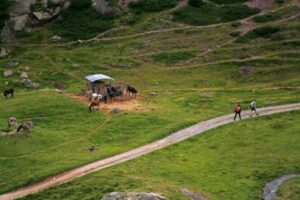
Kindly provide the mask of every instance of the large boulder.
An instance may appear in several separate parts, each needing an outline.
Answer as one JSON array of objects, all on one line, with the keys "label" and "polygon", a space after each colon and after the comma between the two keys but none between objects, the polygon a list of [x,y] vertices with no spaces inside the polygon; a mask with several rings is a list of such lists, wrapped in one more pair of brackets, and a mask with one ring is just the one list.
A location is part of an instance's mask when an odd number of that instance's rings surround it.
[{"label": "large boulder", "polygon": [[150,193],[131,193],[117,192],[113,192],[104,196],[101,200],[166,200],[166,198],[159,195],[160,194]]},{"label": "large boulder", "polygon": [[13,17],[10,19],[13,24],[14,24],[13,29],[15,31],[19,31],[23,30],[26,26],[27,23],[29,19],[29,15],[27,14],[23,14],[25,15],[21,15],[19,16]]},{"label": "large boulder", "polygon": [[6,77],[9,77],[13,75],[13,70],[9,69],[7,70],[5,70],[3,74],[5,78]]},{"label": "large boulder", "polygon": [[8,50],[4,49],[6,48],[0,47],[0,59],[6,58],[9,54]]},{"label": "large boulder", "polygon": [[92,0],[92,7],[102,15],[104,15],[112,13],[117,13],[121,11],[119,8],[114,7],[110,5],[109,4],[106,0]]}]

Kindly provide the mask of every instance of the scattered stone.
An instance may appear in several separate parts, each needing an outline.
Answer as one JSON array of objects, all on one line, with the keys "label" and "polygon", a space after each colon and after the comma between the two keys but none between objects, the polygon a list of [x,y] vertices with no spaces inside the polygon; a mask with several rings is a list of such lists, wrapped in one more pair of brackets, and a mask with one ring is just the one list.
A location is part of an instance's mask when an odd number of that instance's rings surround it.
[{"label": "scattered stone", "polygon": [[19,62],[10,61],[8,64],[8,67],[14,67],[19,65]]},{"label": "scattered stone", "polygon": [[34,12],[32,13],[34,17],[35,17],[40,21],[46,21],[51,19],[52,18],[52,14],[51,16],[48,12]]},{"label": "scattered stone", "polygon": [[29,71],[31,69],[29,67],[25,67],[25,71]]},{"label": "scattered stone", "polygon": [[6,80],[5,85],[8,85],[9,83],[9,81],[7,81]]},{"label": "scattered stone", "polygon": [[27,88],[37,88],[41,85],[39,83],[33,82],[31,81],[33,80],[27,79],[21,79],[21,83]]},{"label": "scattered stone", "polygon": [[160,84],[157,82],[155,82],[154,85],[158,86]]},{"label": "scattered stone", "polygon": [[209,200],[208,198],[199,194],[194,192],[187,189],[181,189],[181,192],[186,196],[192,200]]},{"label": "scattered stone", "polygon": [[60,42],[62,38],[61,37],[61,36],[56,35],[52,37],[52,42],[56,42],[54,43],[59,42]]},{"label": "scattered stone", "polygon": [[80,66],[77,64],[72,64],[71,66],[72,68],[76,68]]},{"label": "scattered stone", "polygon": [[22,72],[20,76],[20,79],[28,79],[29,78],[27,72]]},{"label": "scattered stone", "polygon": [[8,50],[4,49],[6,48],[0,47],[0,59],[6,58],[9,54]]},{"label": "scattered stone", "polygon": [[214,95],[210,92],[204,92],[200,95],[206,97],[210,97]]},{"label": "scattered stone", "polygon": [[14,23],[13,30],[15,31],[19,31],[23,30],[26,26],[27,21],[28,23],[29,15],[27,14],[25,14],[20,16],[14,17],[11,19]]},{"label": "scattered stone", "polygon": [[113,114],[117,114],[121,112],[121,110],[119,108],[115,108],[111,110],[112,115]]},{"label": "scattered stone", "polygon": [[35,82],[33,82],[30,87],[32,88],[36,88],[40,87],[40,84]]},{"label": "scattered stone", "polygon": [[155,92],[150,92],[150,94],[154,96],[158,94]]},{"label": "scattered stone", "polygon": [[240,66],[239,69],[240,74],[245,76],[249,76],[254,73],[254,67],[247,65],[242,65],[244,66]]},{"label": "scattered stone", "polygon": [[113,192],[104,196],[101,200],[167,200],[166,198],[158,194],[152,193],[129,193],[117,192]]},{"label": "scattered stone", "polygon": [[79,39],[78,42],[79,44],[83,44],[83,41]]},{"label": "scattered stone", "polygon": [[66,87],[66,85],[60,82],[56,81],[54,84],[55,88],[61,90],[65,89]]},{"label": "scattered stone", "polygon": [[13,70],[9,69],[10,70],[5,70],[4,73],[4,77],[9,77],[13,75]]}]

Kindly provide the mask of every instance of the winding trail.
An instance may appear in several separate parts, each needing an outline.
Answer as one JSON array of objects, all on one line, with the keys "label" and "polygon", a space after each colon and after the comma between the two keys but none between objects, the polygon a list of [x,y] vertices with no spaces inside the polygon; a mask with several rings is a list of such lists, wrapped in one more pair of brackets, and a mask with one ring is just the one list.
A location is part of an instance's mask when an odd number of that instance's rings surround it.
[{"label": "winding trail", "polygon": [[[43,181],[27,186],[22,187],[13,191],[0,195],[0,200],[9,200],[28,195],[32,193],[36,193],[43,190],[48,188],[71,180],[80,177],[89,173],[113,166],[126,161],[134,159],[141,156],[152,152],[169,146],[187,139],[200,134],[206,131],[223,125],[228,124],[233,122],[233,115],[231,114],[226,115],[210,119],[199,123],[174,133],[162,139],[157,141],[132,150],[127,152],[104,159],[97,161],[91,163],[62,173],[48,178]],[[300,103],[296,103],[294,104],[289,104],[285,105],[262,108],[258,109],[260,116],[270,115],[272,114],[296,110],[300,110]],[[245,111],[242,115],[242,119],[247,119],[251,118],[250,111]]]},{"label": "winding trail", "polygon": [[300,177],[300,174],[288,174],[290,175],[285,175],[278,178],[266,184],[266,185],[264,189],[263,198],[265,200],[270,200],[274,199],[274,198],[279,187],[287,181],[294,178],[299,177]]}]

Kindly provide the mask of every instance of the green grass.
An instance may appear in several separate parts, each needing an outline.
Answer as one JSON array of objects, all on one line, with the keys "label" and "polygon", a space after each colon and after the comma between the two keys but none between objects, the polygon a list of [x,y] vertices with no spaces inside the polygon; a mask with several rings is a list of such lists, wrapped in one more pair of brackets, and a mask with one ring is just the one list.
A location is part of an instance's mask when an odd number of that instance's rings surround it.
[{"label": "green grass", "polygon": [[299,168],[300,160],[297,152],[300,151],[298,143],[300,126],[299,125],[299,111],[289,113],[255,119],[228,125],[207,132],[201,135],[159,151],[125,163],[112,168],[106,169],[78,179],[74,181],[57,186],[35,195],[32,195],[23,199],[98,199],[108,192],[117,191],[142,191],[159,193],[171,199],[189,199],[180,194],[180,189],[185,188],[205,195],[213,199],[260,199],[264,185],[267,182],[282,174],[299,172]]},{"label": "green grass", "polygon": [[281,186],[277,192],[275,200],[296,200],[300,198],[300,178],[295,178],[288,181]]},{"label": "green grass", "polygon": [[187,6],[182,8],[178,10],[173,13],[173,20],[176,21],[194,25],[205,25],[232,21],[245,18],[258,12],[257,9],[250,8],[245,5],[241,4],[232,4],[218,5],[211,3],[204,3],[202,6],[198,7]]},{"label": "green grass", "polygon": [[195,52],[185,51],[180,51],[176,52],[170,52],[162,53],[152,56],[153,60],[156,62],[161,62],[167,64],[173,64],[182,60],[186,60],[195,56]]},{"label": "green grass", "polygon": [[[102,18],[96,22],[89,18],[95,14],[88,13],[85,19],[78,19],[89,10],[85,7],[71,19],[71,12],[65,22],[56,21],[21,39],[22,45],[7,45],[11,52],[10,57],[0,60],[0,73],[7,69],[13,69],[14,75],[10,77],[0,76],[0,90],[11,87],[16,89],[16,98],[11,100],[0,99],[0,130],[5,131],[7,117],[15,115],[19,120],[33,120],[35,126],[29,137],[17,136],[0,136],[0,192],[8,191],[25,184],[31,183],[62,171],[129,150],[162,138],[180,129],[200,121],[231,112],[234,103],[240,103],[243,109],[247,109],[251,100],[255,98],[260,106],[267,106],[298,102],[300,98],[299,81],[299,18],[283,23],[265,22],[264,27],[280,27],[280,31],[269,36],[260,37],[241,43],[235,43],[220,47],[233,38],[229,35],[244,25],[233,26],[229,23],[217,27],[193,28],[157,33],[153,33],[125,39],[59,46],[49,43],[52,35],[62,33],[65,23],[77,19],[66,31],[74,30],[69,37],[76,39],[93,36],[105,26],[101,26]],[[253,198],[258,196],[264,182],[284,171],[281,167],[275,167],[276,161],[265,159],[256,165],[257,158],[238,154],[242,157],[242,171],[230,170],[231,163],[237,164],[239,158],[233,155],[239,151],[231,147],[238,146],[238,139],[244,139],[250,135],[251,149],[246,151],[250,155],[261,155],[272,153],[261,147],[262,141],[268,142],[268,148],[276,148],[277,140],[292,142],[296,141],[290,130],[297,130],[297,112],[282,118],[285,127],[294,127],[279,130],[291,137],[268,138],[269,134],[276,134],[267,125],[276,122],[271,118],[254,120],[250,123],[266,125],[254,131],[263,133],[262,137],[256,138],[257,134],[249,132],[253,127],[244,122],[212,131],[200,137],[192,139],[198,142],[185,142],[183,147],[177,145],[164,151],[174,152],[174,161],[182,164],[168,176],[170,165],[162,165],[157,174],[149,169],[150,175],[137,170],[138,175],[130,171],[125,179],[126,167],[120,170],[112,168],[97,176],[97,184],[88,178],[78,180],[75,187],[72,182],[64,192],[49,193],[49,198],[67,199],[80,198],[87,199],[100,198],[104,193],[114,190],[144,190],[161,192],[172,199],[183,199],[177,186],[188,188],[206,194],[214,199],[231,199],[233,191],[237,191],[242,200],[251,189]],[[85,86],[84,76],[93,73],[100,73],[111,75],[117,83],[127,83],[137,88],[141,97],[139,101],[141,109],[126,110],[117,115],[102,112],[89,114],[86,106],[67,97],[65,93],[79,93]],[[160,12],[141,13],[137,14],[131,12],[106,21],[114,21],[117,27],[119,20],[133,17],[135,21],[129,28],[109,33],[108,37],[125,36],[147,31],[178,27],[179,25],[170,21],[170,14],[164,10]],[[205,150],[217,150],[205,155],[199,154],[199,162],[187,164],[193,170],[188,172],[177,155],[183,155],[183,160],[195,154],[186,150],[198,148]],[[26,69],[31,80],[42,84],[38,90],[25,89],[20,83],[19,76]],[[62,94],[52,91],[56,81],[64,83],[67,87]],[[141,168],[148,169],[150,165],[139,160],[131,169]],[[159,152],[148,156],[149,164],[153,159],[154,155],[165,160],[165,153]],[[214,158],[220,163],[225,163],[225,168],[210,167]],[[86,153],[84,149],[91,146],[96,146],[101,149],[94,153]],[[222,157],[224,149],[229,147],[233,152]],[[240,137],[234,130],[247,129]],[[185,171],[189,175],[176,177],[176,173]],[[283,166],[294,170],[292,161]],[[295,155],[285,152],[279,152],[282,157]],[[250,68],[249,74],[242,71],[245,66]],[[241,182],[234,183],[238,176],[242,177]],[[142,180],[148,180],[149,176],[151,181],[141,185]],[[19,62],[18,66],[12,66],[10,62]],[[210,166],[205,166],[200,161],[205,160]],[[197,172],[197,168],[204,169],[203,174]],[[214,50],[204,55],[200,55],[210,49]],[[229,133],[235,133],[233,142]],[[216,179],[220,174],[225,180]],[[218,173],[211,177],[205,174]],[[212,134],[213,140],[206,142]],[[157,187],[159,182],[163,183],[161,188]],[[296,147],[289,150],[298,152]],[[91,24],[86,24],[85,20],[90,20]],[[249,179],[244,174],[250,172]],[[259,166],[265,170],[259,172]],[[218,144],[223,145],[219,151]],[[224,6],[213,4],[219,8]],[[71,67],[75,63],[79,67]],[[280,19],[285,15],[281,12]],[[223,138],[224,130],[227,137]],[[254,57],[258,59],[245,60]],[[109,175],[115,178],[109,180]],[[88,29],[89,25],[95,28]],[[279,120],[280,116],[273,118]]]}]

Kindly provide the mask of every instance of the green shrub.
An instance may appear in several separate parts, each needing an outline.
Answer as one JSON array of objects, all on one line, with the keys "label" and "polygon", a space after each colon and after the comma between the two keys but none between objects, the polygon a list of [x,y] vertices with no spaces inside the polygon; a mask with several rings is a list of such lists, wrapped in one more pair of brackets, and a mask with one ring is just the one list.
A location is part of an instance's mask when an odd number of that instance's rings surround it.
[{"label": "green shrub", "polygon": [[10,0],[0,0],[0,30],[2,30],[3,26],[4,28],[5,22],[9,17],[8,12],[8,8],[12,5],[14,1]]},{"label": "green shrub", "polygon": [[210,1],[215,3],[218,4],[228,4],[243,3],[247,1],[248,0],[210,0]]},{"label": "green shrub", "polygon": [[176,6],[179,1],[180,0],[138,0],[140,1],[130,3],[129,6],[132,10],[138,13],[141,12],[155,12],[160,11]]},{"label": "green shrub", "polygon": [[229,35],[233,37],[237,37],[242,33],[239,31],[232,31],[234,32],[230,32]]},{"label": "green shrub", "polygon": [[237,21],[234,22],[233,23],[232,21],[231,26],[236,28],[237,27],[241,26],[241,22]]},{"label": "green shrub", "polygon": [[53,8],[61,5],[61,3],[56,3],[52,1],[54,0],[48,0],[47,3],[47,8]]},{"label": "green shrub", "polygon": [[253,20],[255,22],[259,23],[268,22],[276,19],[276,17],[274,15],[270,14],[265,14],[267,15],[262,15],[254,17]]},{"label": "green shrub", "polygon": [[91,0],[71,0],[71,9],[78,9],[78,10],[86,8],[91,7]]},{"label": "green shrub", "polygon": [[253,30],[243,36],[241,36],[238,40],[238,42],[244,42],[259,38],[268,38],[274,34],[280,31],[280,29],[276,27],[264,26],[266,27],[260,27]]},{"label": "green shrub", "polygon": [[152,57],[154,61],[163,63],[168,64],[173,64],[179,61],[184,60],[191,58],[195,56],[195,53],[190,51],[179,51],[177,52],[165,52],[157,54],[153,56]]},{"label": "green shrub", "polygon": [[[113,27],[114,17],[113,15],[107,16],[102,16],[96,11],[90,7],[82,7],[80,10],[77,6],[82,3],[80,3],[62,13],[61,17],[54,21],[53,23],[49,24],[49,28],[56,34],[60,35],[67,39],[74,40],[83,39],[87,39],[96,36],[96,35]],[[88,4],[81,4],[86,6]],[[80,0],[75,0],[78,2]]]},{"label": "green shrub", "polygon": [[279,4],[283,4],[284,2],[284,0],[275,0],[275,3]]},{"label": "green shrub", "polygon": [[204,3],[204,1],[202,0],[189,0],[188,3],[190,6],[197,7],[201,7]]},{"label": "green shrub", "polygon": [[198,25],[206,25],[210,24],[217,23],[227,22],[240,19],[245,18],[251,15],[255,14],[259,11],[258,9],[250,8],[248,6],[241,4],[233,4],[221,5],[221,6],[211,3],[204,3],[201,7],[197,7],[187,6],[182,8],[178,10],[173,13],[173,20],[178,21],[189,24]]}]

